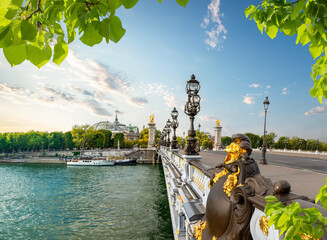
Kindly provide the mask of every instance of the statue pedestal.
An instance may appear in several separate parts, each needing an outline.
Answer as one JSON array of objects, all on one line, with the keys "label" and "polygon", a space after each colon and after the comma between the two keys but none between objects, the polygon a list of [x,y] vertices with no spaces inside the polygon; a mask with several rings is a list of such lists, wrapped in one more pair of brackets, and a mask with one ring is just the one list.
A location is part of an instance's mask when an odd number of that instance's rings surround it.
[{"label": "statue pedestal", "polygon": [[213,150],[216,151],[220,150],[222,149],[221,140],[221,135],[222,127],[220,126],[216,126],[214,127],[215,131],[215,139],[214,146]]},{"label": "statue pedestal", "polygon": [[149,135],[148,146],[146,147],[151,148],[155,147],[155,125],[157,124],[153,123],[150,123],[148,124],[149,128]]}]

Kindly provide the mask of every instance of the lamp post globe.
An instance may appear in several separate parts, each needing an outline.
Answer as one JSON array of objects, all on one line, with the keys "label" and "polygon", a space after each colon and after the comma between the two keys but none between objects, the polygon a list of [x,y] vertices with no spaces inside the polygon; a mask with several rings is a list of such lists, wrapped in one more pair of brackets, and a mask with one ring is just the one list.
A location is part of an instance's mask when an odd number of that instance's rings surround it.
[{"label": "lamp post globe", "polygon": [[261,164],[266,165],[268,164],[266,158],[266,121],[267,111],[270,103],[268,97],[269,96],[267,96],[263,103],[265,112],[264,127],[263,145],[262,150],[262,157],[260,163]]},{"label": "lamp post globe", "polygon": [[186,89],[186,93],[189,95],[194,95],[198,93],[200,89],[200,85],[198,81],[195,78],[195,76],[196,75],[192,74],[191,78],[188,82],[187,80]]}]

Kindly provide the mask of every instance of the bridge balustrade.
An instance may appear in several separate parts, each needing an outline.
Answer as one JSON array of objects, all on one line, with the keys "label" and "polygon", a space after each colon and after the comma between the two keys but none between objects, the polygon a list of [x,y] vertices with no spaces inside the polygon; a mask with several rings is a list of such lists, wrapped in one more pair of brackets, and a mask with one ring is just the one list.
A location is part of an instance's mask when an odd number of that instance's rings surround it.
[{"label": "bridge balustrade", "polygon": [[[172,150],[167,147],[160,146],[158,153],[162,161],[165,177],[171,216],[174,233],[174,239],[194,239],[195,229],[207,220],[211,217],[206,211],[207,201],[209,205],[208,197],[211,189],[209,186],[210,180],[214,173],[213,170],[208,170],[198,159],[179,154],[177,150]],[[288,205],[295,201],[299,202],[304,207],[318,207],[325,217],[327,212],[319,206],[309,201],[307,197],[288,192],[281,194],[275,194],[276,188],[279,181],[274,184],[271,180],[264,177],[260,174],[259,169],[251,175],[248,171],[254,171],[248,166],[256,166],[256,163],[251,158],[249,162],[243,160],[235,162],[240,170],[239,184],[231,193],[230,199],[232,204],[230,210],[231,217],[226,230],[220,239],[228,240],[233,239],[275,240],[283,239],[283,236],[279,236],[279,231],[272,226],[265,233],[261,226],[263,218],[265,218],[264,209],[266,203],[265,196],[274,194],[284,205]],[[218,198],[215,203],[217,208],[221,208]],[[218,219],[215,225],[220,224]],[[321,239],[327,239],[326,235]],[[204,228],[201,231],[203,235]],[[204,238],[207,239],[208,235]]]}]

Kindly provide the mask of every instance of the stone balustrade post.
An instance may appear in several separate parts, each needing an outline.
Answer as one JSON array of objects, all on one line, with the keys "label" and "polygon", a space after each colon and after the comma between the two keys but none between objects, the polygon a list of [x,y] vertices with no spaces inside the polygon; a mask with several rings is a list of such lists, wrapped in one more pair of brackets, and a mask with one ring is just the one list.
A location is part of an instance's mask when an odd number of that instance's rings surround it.
[{"label": "stone balustrade post", "polygon": [[186,182],[190,182],[192,180],[193,172],[193,167],[188,163],[191,161],[200,161],[200,160],[202,157],[198,155],[185,155],[181,156],[185,159],[184,170],[184,172],[182,176],[182,180],[184,180]]}]

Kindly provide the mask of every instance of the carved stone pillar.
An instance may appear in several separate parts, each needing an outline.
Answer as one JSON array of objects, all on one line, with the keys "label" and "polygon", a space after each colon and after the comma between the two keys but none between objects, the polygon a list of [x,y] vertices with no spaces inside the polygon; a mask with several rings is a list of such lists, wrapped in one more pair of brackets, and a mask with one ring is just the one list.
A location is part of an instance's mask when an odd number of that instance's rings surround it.
[{"label": "carved stone pillar", "polygon": [[220,150],[222,148],[221,141],[221,136],[222,126],[216,126],[214,127],[215,131],[215,139],[214,146],[213,150],[216,151]]},{"label": "carved stone pillar", "polygon": [[148,124],[149,128],[149,133],[148,148],[151,148],[155,147],[155,125],[157,124],[153,123],[150,123]]}]

